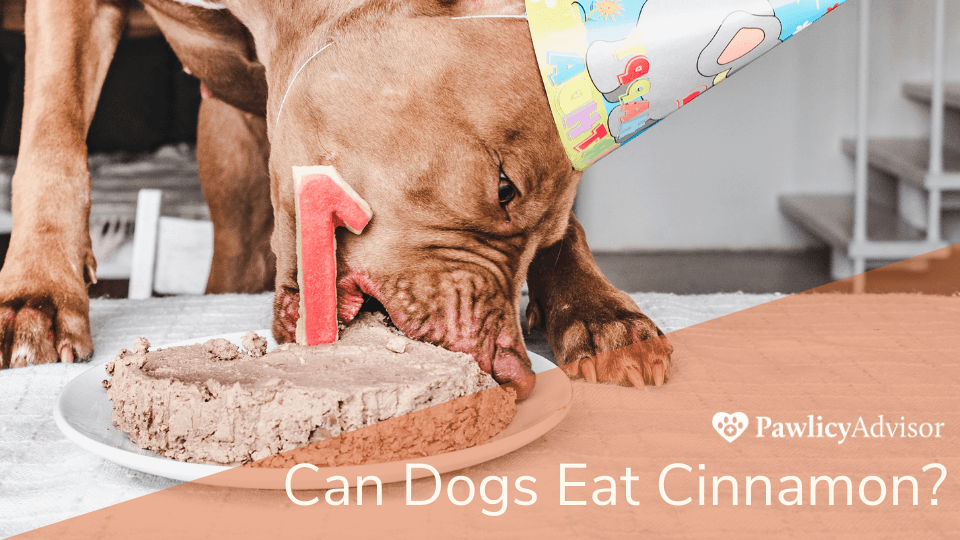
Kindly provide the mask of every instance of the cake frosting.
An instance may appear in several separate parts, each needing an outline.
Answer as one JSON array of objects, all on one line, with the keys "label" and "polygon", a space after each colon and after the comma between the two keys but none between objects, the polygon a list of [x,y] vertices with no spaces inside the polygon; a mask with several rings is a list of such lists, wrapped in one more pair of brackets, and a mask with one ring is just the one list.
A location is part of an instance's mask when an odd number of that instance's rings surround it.
[{"label": "cake frosting", "polygon": [[[124,349],[106,367],[110,380],[103,382],[113,403],[112,421],[140,447],[181,461],[222,464],[242,464],[295,450],[307,446],[321,450],[320,460],[329,465],[392,461],[465,448],[480,443],[504,429],[516,412],[514,390],[499,387],[490,375],[481,371],[472,357],[408,339],[385,325],[381,314],[364,314],[344,329],[336,344],[308,347],[287,343],[266,354],[266,341],[252,333],[243,337],[244,350],[222,338],[202,344],[149,351],[149,342],[138,337],[133,351]],[[296,458],[276,457],[268,462],[281,466]],[[377,429],[361,429],[392,419]]]}]

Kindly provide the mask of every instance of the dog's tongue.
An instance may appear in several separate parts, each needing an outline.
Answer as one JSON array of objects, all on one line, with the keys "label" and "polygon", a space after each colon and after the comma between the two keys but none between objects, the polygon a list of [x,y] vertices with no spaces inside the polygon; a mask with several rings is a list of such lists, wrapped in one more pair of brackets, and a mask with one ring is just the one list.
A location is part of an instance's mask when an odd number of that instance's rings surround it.
[{"label": "dog's tongue", "polygon": [[496,381],[514,388],[517,393],[517,399],[522,400],[528,398],[533,392],[537,377],[529,366],[529,361],[525,361],[521,356],[511,349],[499,349],[494,359],[492,367],[492,374]]}]

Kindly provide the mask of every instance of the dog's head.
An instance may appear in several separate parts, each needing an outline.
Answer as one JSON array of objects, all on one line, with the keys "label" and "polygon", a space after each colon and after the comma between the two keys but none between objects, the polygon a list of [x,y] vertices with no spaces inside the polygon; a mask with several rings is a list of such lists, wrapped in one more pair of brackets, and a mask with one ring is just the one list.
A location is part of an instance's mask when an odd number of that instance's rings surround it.
[{"label": "dog's head", "polygon": [[[408,10],[387,15],[368,14],[331,27],[332,35],[306,40],[318,47],[328,38],[333,44],[304,66],[285,99],[280,117],[272,127],[271,169],[277,218],[274,247],[280,257],[277,306],[284,291],[296,291],[296,266],[283,261],[295,253],[291,166],[329,164],[372,206],[374,217],[361,236],[338,232],[340,316],[347,321],[355,316],[365,295],[379,299],[398,328],[411,337],[470,354],[501,382],[518,380],[530,374],[519,321],[520,292],[536,250],[558,241],[565,231],[580,176],[564,152],[541,81],[526,20],[518,18],[454,18],[472,11],[478,0],[466,0],[462,8],[455,2],[420,2],[435,12],[418,13]],[[283,86],[299,66],[291,59],[287,75],[271,79],[270,115],[278,112]],[[523,2],[513,1],[493,12],[523,12]]]}]

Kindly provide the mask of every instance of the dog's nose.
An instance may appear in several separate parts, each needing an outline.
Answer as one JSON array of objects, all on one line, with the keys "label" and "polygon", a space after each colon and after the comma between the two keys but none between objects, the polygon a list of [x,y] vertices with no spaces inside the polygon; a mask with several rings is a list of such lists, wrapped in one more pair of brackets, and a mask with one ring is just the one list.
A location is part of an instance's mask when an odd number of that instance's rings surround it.
[{"label": "dog's nose", "polygon": [[536,376],[529,366],[529,360],[513,349],[509,348],[498,347],[494,359],[492,367],[492,374],[496,381],[514,388],[517,393],[517,398],[521,400],[525,399],[531,395],[534,389],[536,381]]}]

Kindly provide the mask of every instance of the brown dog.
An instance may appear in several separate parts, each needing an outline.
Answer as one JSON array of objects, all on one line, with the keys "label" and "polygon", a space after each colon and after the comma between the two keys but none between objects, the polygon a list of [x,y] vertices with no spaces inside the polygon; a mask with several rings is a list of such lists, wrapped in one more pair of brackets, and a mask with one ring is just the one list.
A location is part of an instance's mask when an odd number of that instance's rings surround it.
[{"label": "brown dog", "polygon": [[[650,319],[599,272],[571,210],[580,176],[564,153],[540,79],[527,24],[523,19],[474,16],[523,14],[523,0],[225,0],[221,7],[201,0],[145,0],[147,6],[186,67],[202,81],[212,97],[202,104],[198,148],[201,178],[216,227],[216,252],[209,291],[261,291],[273,275],[273,258],[264,238],[272,226],[272,251],[276,254],[274,335],[281,342],[293,340],[298,305],[292,166],[331,164],[373,208],[376,216],[362,235],[338,237],[339,302],[341,319],[351,320],[367,295],[380,300],[397,326],[409,336],[471,354],[501,382],[518,381],[531,373],[521,333],[519,307],[523,282],[530,284],[529,325],[543,327],[558,361],[572,376],[637,386],[662,383],[668,373],[671,347]],[[86,283],[96,280],[88,233],[89,185],[84,140],[101,85],[123,25],[126,8],[120,0],[29,0],[26,19],[27,76],[23,134],[12,199],[16,226],[0,281],[4,364],[14,366],[85,358],[91,354]],[[268,184],[273,213],[266,204]]]}]

